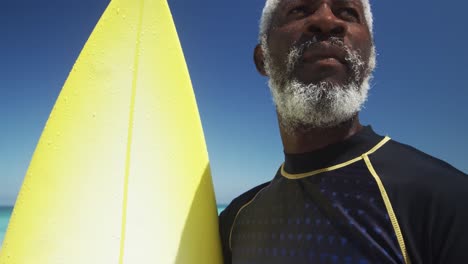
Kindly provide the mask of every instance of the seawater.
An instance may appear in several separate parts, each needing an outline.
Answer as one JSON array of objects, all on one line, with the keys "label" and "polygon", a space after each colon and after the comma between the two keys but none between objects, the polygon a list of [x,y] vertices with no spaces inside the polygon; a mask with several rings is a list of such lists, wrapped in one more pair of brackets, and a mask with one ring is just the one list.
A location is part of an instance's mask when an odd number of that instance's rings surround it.
[{"label": "seawater", "polygon": [[226,205],[218,205],[217,208],[218,216],[226,207]]},{"label": "seawater", "polygon": [[8,224],[13,208],[14,207],[0,207],[0,248],[3,241]]},{"label": "seawater", "polygon": [[[13,208],[14,207],[0,207],[0,249],[5,235],[9,220],[10,219]],[[219,214],[225,207],[225,205],[218,205],[217,209],[218,213]]]}]

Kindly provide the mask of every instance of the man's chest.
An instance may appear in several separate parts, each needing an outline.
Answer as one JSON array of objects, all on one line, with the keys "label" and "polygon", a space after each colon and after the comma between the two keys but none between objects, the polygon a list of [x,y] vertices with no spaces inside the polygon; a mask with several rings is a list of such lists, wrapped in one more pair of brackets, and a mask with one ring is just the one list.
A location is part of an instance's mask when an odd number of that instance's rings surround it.
[{"label": "man's chest", "polygon": [[403,263],[402,256],[391,220],[386,205],[379,188],[372,176],[365,170],[339,170],[300,180],[275,179],[271,185],[260,191],[256,197],[242,208],[237,215],[231,233],[230,239],[234,264],[245,263],[360,263]]}]

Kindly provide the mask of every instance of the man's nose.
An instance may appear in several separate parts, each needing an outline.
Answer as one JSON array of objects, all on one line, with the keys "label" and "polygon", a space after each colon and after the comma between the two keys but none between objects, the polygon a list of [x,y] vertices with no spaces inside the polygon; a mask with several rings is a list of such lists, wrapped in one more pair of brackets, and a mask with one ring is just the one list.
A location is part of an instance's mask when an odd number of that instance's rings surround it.
[{"label": "man's nose", "polygon": [[335,15],[330,7],[327,3],[323,3],[308,19],[306,27],[307,34],[313,34],[313,35],[325,38],[332,37],[336,37],[343,38],[346,32],[346,26],[344,22]]}]

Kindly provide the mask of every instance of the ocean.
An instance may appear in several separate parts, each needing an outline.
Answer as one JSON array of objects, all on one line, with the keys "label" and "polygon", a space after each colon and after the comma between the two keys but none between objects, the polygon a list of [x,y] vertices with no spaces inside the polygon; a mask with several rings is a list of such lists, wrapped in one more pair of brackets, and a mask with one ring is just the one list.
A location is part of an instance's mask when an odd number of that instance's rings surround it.
[{"label": "ocean", "polygon": [[9,220],[13,209],[13,207],[0,207],[0,248],[3,241]]},{"label": "ocean", "polygon": [[[0,249],[5,235],[5,234],[8,224],[13,208],[14,207],[0,207]],[[218,215],[225,207],[225,205],[218,205],[217,209],[218,211]]]}]

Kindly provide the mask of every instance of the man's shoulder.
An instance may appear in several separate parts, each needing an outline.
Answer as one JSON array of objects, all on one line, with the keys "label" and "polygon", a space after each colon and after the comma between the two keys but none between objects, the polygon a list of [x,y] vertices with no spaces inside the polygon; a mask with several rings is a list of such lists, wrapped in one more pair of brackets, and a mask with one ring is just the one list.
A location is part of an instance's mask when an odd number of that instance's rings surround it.
[{"label": "man's shoulder", "polygon": [[266,182],[253,188],[234,199],[221,213],[219,217],[219,229],[222,245],[223,254],[225,263],[231,263],[230,261],[231,257],[230,240],[232,226],[239,211],[243,206],[253,199],[254,199],[258,192],[259,192],[264,188],[269,185],[270,182]]},{"label": "man's shoulder", "polygon": [[405,186],[409,189],[414,188],[421,191],[432,192],[437,192],[452,193],[458,190],[465,192],[468,187],[468,175],[452,166],[452,165],[440,159],[426,153],[412,146],[392,140],[387,143],[378,151],[374,153],[370,156],[371,161],[377,172],[384,182],[401,187]]},{"label": "man's shoulder", "polygon": [[414,170],[431,174],[445,173],[456,174],[462,174],[466,176],[467,175],[457,169],[447,162],[426,153],[414,147],[394,140],[391,140],[384,145],[381,149],[372,155],[377,163],[388,164],[387,167],[400,168],[410,170]]},{"label": "man's shoulder", "polygon": [[382,181],[402,231],[404,237],[413,258],[425,263],[429,260],[434,260],[438,263],[458,263],[462,259],[466,258],[466,251],[464,247],[468,241],[468,229],[466,225],[468,218],[468,175],[442,160],[421,151],[411,146],[391,140],[380,149],[369,156],[376,173]]},{"label": "man's shoulder", "polygon": [[264,188],[269,185],[270,182],[266,182],[264,183],[259,185],[245,192],[234,199],[231,202],[221,213],[220,216],[221,220],[225,220],[227,218],[234,218],[239,210],[243,206],[253,199],[257,194],[258,192]]}]

